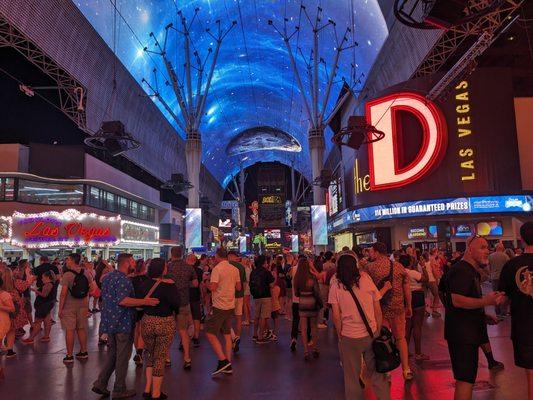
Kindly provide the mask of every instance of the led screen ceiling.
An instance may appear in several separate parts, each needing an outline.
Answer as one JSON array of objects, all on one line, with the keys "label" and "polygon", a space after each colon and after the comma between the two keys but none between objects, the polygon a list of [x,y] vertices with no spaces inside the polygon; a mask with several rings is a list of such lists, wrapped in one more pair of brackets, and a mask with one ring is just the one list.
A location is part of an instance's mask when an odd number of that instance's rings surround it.
[{"label": "led screen ceiling", "polygon": [[[153,48],[150,31],[162,42],[166,25],[170,23],[179,26],[178,9],[190,20],[196,7],[200,10],[191,27],[191,39],[193,48],[203,59],[209,47],[216,47],[213,38],[206,33],[206,28],[216,29],[215,21],[220,19],[223,29],[236,20],[237,24],[223,41],[205,108],[205,114],[200,128],[203,144],[203,162],[224,187],[232,175],[236,173],[240,164],[247,166],[259,161],[279,161],[288,164],[294,161],[295,167],[309,178],[311,173],[307,139],[308,120],[286,48],[281,37],[268,23],[269,18],[281,28],[286,17],[290,33],[298,24],[302,28],[291,40],[305,89],[310,86],[305,72],[312,46],[312,32],[310,23],[301,11],[301,0],[116,0],[117,15],[116,34],[116,52],[119,59],[139,82],[144,78],[153,84],[155,80],[153,68],[159,84],[159,91],[177,114],[179,108],[171,87],[164,84],[168,79],[160,56],[143,51],[143,47]],[[329,18],[335,21],[338,36],[342,36],[348,26],[353,29],[349,39],[357,42],[358,46],[342,53],[336,78],[325,115],[332,111],[342,86],[342,77],[354,84],[354,90],[359,90],[388,33],[382,13],[376,0],[311,0],[302,2],[314,23],[318,4],[323,8],[322,20],[325,24]],[[75,3],[111,48],[113,46],[114,0],[88,0]],[[324,96],[329,70],[332,66],[335,45],[332,26],[320,32],[319,55],[324,61],[320,66],[320,96]],[[180,75],[184,64],[182,37],[176,34],[169,34],[168,57]],[[174,126],[181,137],[185,136],[159,102],[154,99],[161,111]],[[329,149],[331,132],[326,131],[326,144]],[[272,132],[280,131],[273,145]],[[256,138],[251,135],[255,130]]]}]

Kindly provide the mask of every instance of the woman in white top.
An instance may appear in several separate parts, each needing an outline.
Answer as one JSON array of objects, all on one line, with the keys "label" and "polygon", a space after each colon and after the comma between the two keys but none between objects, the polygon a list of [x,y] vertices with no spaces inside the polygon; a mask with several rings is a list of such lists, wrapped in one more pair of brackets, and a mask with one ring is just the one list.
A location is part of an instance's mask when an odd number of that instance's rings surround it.
[{"label": "woman in white top", "polygon": [[369,325],[374,334],[381,329],[382,317],[380,303],[381,295],[369,275],[364,272],[359,272],[355,256],[349,252],[340,255],[337,261],[337,274],[331,279],[328,303],[332,305],[333,320],[339,340],[339,345],[344,375],[345,391],[345,398],[351,400],[364,399],[364,391],[356,377],[360,376],[361,368],[361,356],[365,361],[367,375],[370,379],[374,393],[379,400],[390,399],[390,391],[386,374],[381,374],[375,371],[375,360],[372,345],[373,337],[370,336],[353,298],[348,288],[351,288],[360,303]]},{"label": "woman in white top", "polygon": [[432,311],[431,316],[438,319],[441,315],[437,310],[439,306],[438,286],[436,277],[435,277],[433,265],[435,262],[434,258],[430,256],[429,252],[424,252],[422,255],[424,265],[428,278],[428,288],[432,296],[432,300],[430,304],[430,307]]}]

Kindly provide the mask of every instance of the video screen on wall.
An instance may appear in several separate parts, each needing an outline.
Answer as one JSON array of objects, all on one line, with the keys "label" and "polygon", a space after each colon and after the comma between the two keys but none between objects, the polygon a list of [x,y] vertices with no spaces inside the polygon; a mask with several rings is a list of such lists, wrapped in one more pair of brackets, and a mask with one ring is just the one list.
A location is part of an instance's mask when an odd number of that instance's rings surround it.
[{"label": "video screen on wall", "polygon": [[248,252],[247,251],[247,237],[245,236],[239,236],[239,252],[244,253]]},{"label": "video screen on wall", "polygon": [[281,237],[281,230],[279,229],[265,229],[264,232],[265,237],[268,239],[280,239]]},{"label": "video screen on wall", "polygon": [[219,221],[218,226],[222,228],[222,227],[227,228],[232,228],[231,219],[219,219]]},{"label": "video screen on wall", "polygon": [[299,251],[299,239],[298,234],[292,234],[291,237],[291,252],[296,253],[300,252]]},{"label": "video screen on wall", "polygon": [[487,221],[485,222],[478,222],[476,225],[476,233],[481,236],[503,236],[503,228],[501,222],[497,221]]},{"label": "video screen on wall", "polygon": [[313,239],[313,245],[328,245],[327,224],[327,211],[325,205],[312,205],[311,208],[312,235]]},{"label": "video screen on wall", "polygon": [[475,234],[475,226],[472,224],[458,224],[453,226],[453,236],[456,237],[469,237]]},{"label": "video screen on wall", "polygon": [[185,245],[186,249],[197,248],[202,246],[202,219],[201,208],[186,208],[185,219]]}]

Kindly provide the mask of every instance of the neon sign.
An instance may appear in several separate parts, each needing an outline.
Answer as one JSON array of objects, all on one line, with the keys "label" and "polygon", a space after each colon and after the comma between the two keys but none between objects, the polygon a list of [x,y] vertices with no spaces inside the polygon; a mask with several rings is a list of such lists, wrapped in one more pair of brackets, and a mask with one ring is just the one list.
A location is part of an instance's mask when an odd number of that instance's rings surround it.
[{"label": "neon sign", "polygon": [[[369,123],[385,133],[385,137],[381,140],[369,144],[368,150],[370,183],[370,190],[380,190],[400,187],[411,183],[419,179],[426,174],[440,162],[447,144],[447,132],[445,120],[442,114],[435,104],[420,95],[413,93],[404,92],[382,97],[371,101],[366,104],[366,117]],[[398,123],[398,111],[408,112],[417,118],[422,127],[423,140],[421,148],[414,159],[409,165],[401,167],[399,164],[401,148],[400,144],[402,132]]]},{"label": "neon sign", "polygon": [[11,243],[16,246],[32,248],[41,248],[57,246],[83,246],[100,247],[119,244],[121,229],[120,216],[114,217],[101,216],[91,213],[81,213],[73,208],[61,212],[52,211],[38,214],[26,214],[15,212],[12,217],[12,232]]}]

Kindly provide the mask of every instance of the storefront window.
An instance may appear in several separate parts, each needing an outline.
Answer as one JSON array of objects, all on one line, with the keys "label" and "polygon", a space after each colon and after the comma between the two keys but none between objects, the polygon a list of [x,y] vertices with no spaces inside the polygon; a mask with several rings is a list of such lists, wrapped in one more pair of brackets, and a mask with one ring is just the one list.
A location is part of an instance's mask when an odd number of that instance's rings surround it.
[{"label": "storefront window", "polygon": [[90,187],[88,198],[88,205],[98,208],[102,208],[102,201],[101,190],[95,187]]},{"label": "storefront window", "polygon": [[[21,179],[19,180],[18,195],[18,200],[22,202],[52,205],[79,205],[83,204],[83,185],[79,184],[62,184],[42,182],[32,181]],[[10,189],[12,194],[14,192]]]},{"label": "storefront window", "polygon": [[131,212],[130,216],[137,218],[138,216],[138,203],[134,201],[132,201],[130,202]]},{"label": "storefront window", "polygon": [[123,197],[119,197],[119,210],[120,214],[125,214],[125,215],[129,214],[128,201],[127,199]]},{"label": "storefront window", "polygon": [[0,201],[13,201],[14,199],[14,178],[1,178],[0,181]]},{"label": "storefront window", "polygon": [[106,192],[106,197],[105,195],[106,200],[106,204],[105,208],[110,211],[115,212],[113,211],[117,211],[116,195],[112,193],[108,192]]},{"label": "storefront window", "polygon": [[139,207],[139,218],[145,220],[147,219],[148,215],[148,207],[142,204],[140,204]]}]

